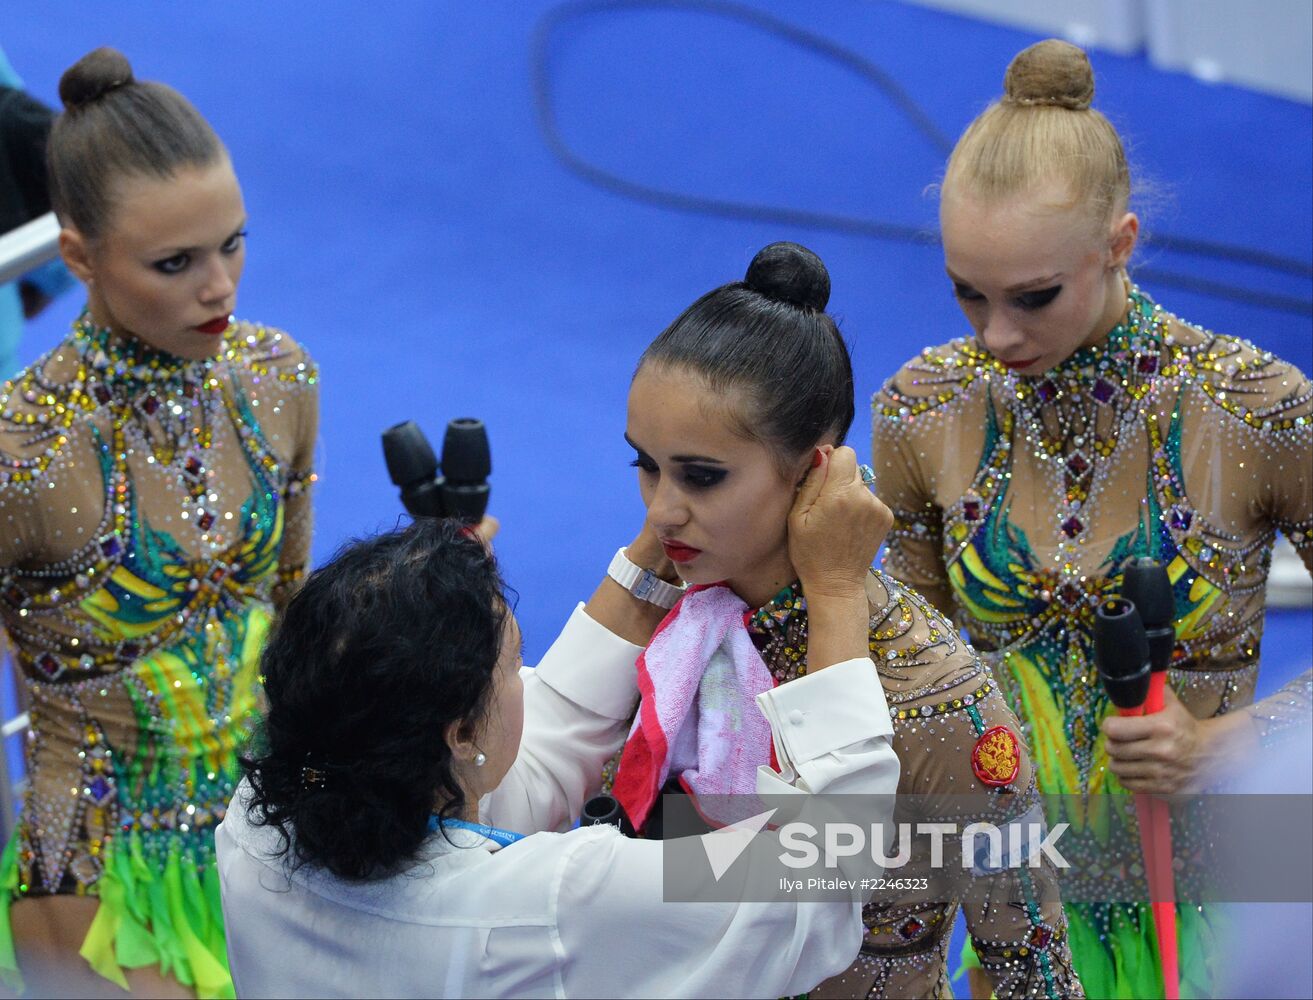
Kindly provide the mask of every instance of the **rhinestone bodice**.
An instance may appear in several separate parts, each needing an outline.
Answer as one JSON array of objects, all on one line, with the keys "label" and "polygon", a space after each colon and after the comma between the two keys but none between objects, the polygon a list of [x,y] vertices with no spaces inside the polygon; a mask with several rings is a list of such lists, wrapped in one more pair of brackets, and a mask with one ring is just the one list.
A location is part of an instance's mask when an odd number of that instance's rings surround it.
[{"label": "rhinestone bodice", "polygon": [[1125,319],[1098,347],[1084,350],[1040,377],[1015,376],[969,339],[927,350],[902,370],[875,399],[874,454],[882,472],[881,491],[897,514],[885,567],[952,611],[993,665],[1034,744],[1044,791],[1096,790],[1107,779],[1097,723],[1109,709],[1093,663],[1093,612],[1104,595],[1119,588],[1121,567],[1130,556],[1150,555],[1167,565],[1175,590],[1178,617],[1173,684],[1196,715],[1205,717],[1252,701],[1263,623],[1263,593],[1276,529],[1306,550],[1313,541],[1313,387],[1301,373],[1251,344],[1183,323],[1132,289]]},{"label": "rhinestone bodice", "polygon": [[20,892],[72,892],[97,881],[104,853],[116,837],[136,836],[149,859],[159,862],[177,850],[203,868],[212,852],[212,834],[235,781],[235,755],[257,707],[257,659],[275,595],[301,572],[308,553],[310,468],[317,374],[300,348],[280,332],[245,324],[230,326],[218,358],[189,362],[116,339],[83,316],[68,340],[6,386],[0,401],[0,515],[12,529],[0,544],[0,610],[31,705],[27,757],[30,786],[21,823]]}]

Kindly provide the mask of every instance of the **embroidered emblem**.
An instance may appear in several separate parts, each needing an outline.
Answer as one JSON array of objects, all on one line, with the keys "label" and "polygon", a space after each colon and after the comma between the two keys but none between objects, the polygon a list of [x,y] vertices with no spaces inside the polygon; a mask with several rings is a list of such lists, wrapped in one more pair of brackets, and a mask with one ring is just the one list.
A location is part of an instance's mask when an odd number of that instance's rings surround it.
[{"label": "embroidered emblem", "polygon": [[1017,776],[1020,764],[1020,747],[1016,735],[1005,726],[995,726],[982,734],[971,752],[971,762],[974,773],[980,781],[987,785],[998,787],[1010,784]]}]

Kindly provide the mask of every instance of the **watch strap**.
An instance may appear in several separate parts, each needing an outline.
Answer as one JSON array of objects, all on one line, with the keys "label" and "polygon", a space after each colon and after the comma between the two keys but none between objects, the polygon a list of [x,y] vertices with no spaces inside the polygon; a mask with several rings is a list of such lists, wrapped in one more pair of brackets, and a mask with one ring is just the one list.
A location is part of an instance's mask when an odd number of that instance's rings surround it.
[{"label": "watch strap", "polygon": [[622,547],[617,551],[608,568],[607,574],[635,597],[666,609],[672,608],[684,594],[684,588],[670,584],[658,577],[652,570],[639,567],[628,558],[626,549]]}]

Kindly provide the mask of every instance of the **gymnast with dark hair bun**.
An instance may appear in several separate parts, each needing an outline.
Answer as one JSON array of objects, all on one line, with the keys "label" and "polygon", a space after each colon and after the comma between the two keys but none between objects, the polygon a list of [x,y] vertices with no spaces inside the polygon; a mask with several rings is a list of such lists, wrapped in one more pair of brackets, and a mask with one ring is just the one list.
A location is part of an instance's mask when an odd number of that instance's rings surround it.
[{"label": "gymnast with dark hair bun", "polygon": [[317,373],[308,355],[284,332],[232,318],[246,254],[246,209],[229,154],[208,123],[183,96],[163,84],[138,81],[123,54],[102,47],[73,64],[59,81],[64,110],[52,126],[46,154],[62,259],[86,287],[87,305],[67,338],[3,388],[0,410],[0,611],[31,710],[25,760],[28,783],[18,824],[0,863],[0,971],[9,987],[43,995],[232,996],[214,860],[214,832],[237,783],[237,754],[258,709],[258,654],[274,611],[301,578],[310,552],[312,461],[317,428]]},{"label": "gymnast with dark hair bun", "polygon": [[[809,559],[798,549],[799,520],[790,512],[809,469],[844,479],[857,469],[854,452],[843,444],[855,412],[849,350],[826,309],[830,290],[829,274],[816,254],[795,243],[775,243],[756,254],[743,279],[712,290],[690,305],[644,352],[630,387],[627,428],[648,523],[690,589],[638,664],[643,702],[617,768],[613,790],[637,828],[652,833],[667,791],[702,796],[746,793],[754,769],[771,765],[771,746],[752,705],[763,690],[782,695],[811,680],[817,666],[830,661],[832,636],[841,635],[864,655],[847,675],[853,685],[877,684],[880,722],[897,755],[898,771],[889,775],[901,801],[934,802],[940,822],[1004,824],[1023,817],[1041,818],[1032,762],[1016,721],[986,668],[947,620],[918,594],[864,563],[855,582],[842,569]],[[1055,870],[1047,858],[1033,857],[1020,867],[977,871],[940,889],[929,842],[921,837],[891,880],[930,876],[929,891],[885,889],[864,906],[862,950],[848,969],[809,991],[812,997],[949,996],[946,961],[950,931],[960,907],[973,934],[998,945],[986,968],[998,996],[1081,996],[1081,984],[1072,972]],[[833,539],[834,551],[865,549],[871,538]],[[831,621],[836,592],[846,601],[843,633]],[[893,516],[881,502],[880,535]],[[826,774],[823,757],[803,777]],[[799,718],[823,705],[809,702]]]}]

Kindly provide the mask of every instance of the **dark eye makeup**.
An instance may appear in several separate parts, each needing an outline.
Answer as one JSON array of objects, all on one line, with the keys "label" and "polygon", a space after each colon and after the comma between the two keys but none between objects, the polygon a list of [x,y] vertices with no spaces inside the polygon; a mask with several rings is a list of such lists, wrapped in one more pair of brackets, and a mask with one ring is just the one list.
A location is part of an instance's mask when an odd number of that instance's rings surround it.
[{"label": "dark eye makeup", "polygon": [[1051,287],[1021,294],[1016,297],[1015,302],[1021,308],[1029,310],[1036,310],[1044,307],[1051,303],[1062,290],[1062,285],[1056,285]]},{"label": "dark eye makeup", "polygon": [[726,470],[717,468],[697,466],[684,466],[684,480],[691,487],[697,489],[707,489],[720,483],[726,476]]},{"label": "dark eye makeup", "polygon": [[177,274],[185,270],[190,262],[190,254],[180,253],[154,262],[152,266],[158,271],[167,275]]},{"label": "dark eye makeup", "polygon": [[[692,489],[706,489],[717,485],[727,477],[727,470],[721,468],[691,464],[681,464],[683,482]],[[659,470],[656,462],[641,451],[629,464],[648,474],[657,474]]]},{"label": "dark eye makeup", "polygon": [[[184,251],[153,262],[151,266],[161,273],[168,275],[178,274],[185,270],[191,262],[191,252]],[[236,252],[247,235],[247,229],[242,229],[232,234],[220,247],[220,252],[229,255]]]},{"label": "dark eye makeup", "polygon": [[[1063,286],[1059,284],[1051,287],[1021,293],[1013,298],[1013,304],[1024,310],[1033,311],[1041,309],[1051,303],[1061,292]],[[954,294],[962,302],[976,302],[985,300],[985,296],[970,286],[956,282],[952,285]]]}]

